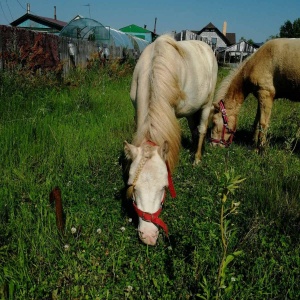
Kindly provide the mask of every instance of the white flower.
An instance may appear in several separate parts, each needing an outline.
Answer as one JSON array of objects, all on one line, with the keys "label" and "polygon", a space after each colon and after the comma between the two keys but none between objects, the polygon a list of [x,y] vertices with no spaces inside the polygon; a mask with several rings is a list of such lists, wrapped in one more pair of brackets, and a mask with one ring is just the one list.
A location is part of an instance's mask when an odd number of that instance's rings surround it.
[{"label": "white flower", "polygon": [[67,244],[64,245],[64,250],[67,251],[69,250],[70,246]]},{"label": "white flower", "polygon": [[127,292],[131,292],[133,289],[133,287],[129,285],[130,286],[127,286],[126,290]]},{"label": "white flower", "polygon": [[101,228],[98,228],[97,231],[98,234],[101,234],[102,231]]},{"label": "white flower", "polygon": [[77,228],[73,227],[71,229],[71,233],[74,234],[75,234],[77,230],[75,229]]},{"label": "white flower", "polygon": [[132,218],[129,218],[128,221],[130,224],[132,222]]},{"label": "white flower", "polygon": [[120,229],[123,233],[125,231],[125,227],[121,227]]}]

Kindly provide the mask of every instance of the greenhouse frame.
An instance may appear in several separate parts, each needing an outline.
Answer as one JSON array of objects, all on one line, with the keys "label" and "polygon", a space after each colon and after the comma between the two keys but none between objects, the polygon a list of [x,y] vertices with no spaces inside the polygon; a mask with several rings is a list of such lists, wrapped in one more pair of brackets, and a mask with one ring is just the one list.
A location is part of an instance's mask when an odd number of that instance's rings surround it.
[{"label": "greenhouse frame", "polygon": [[124,58],[124,56],[131,56],[137,59],[141,53],[149,43],[148,41],[142,39],[137,37],[112,28],[108,26],[105,26],[99,22],[93,19],[87,18],[77,18],[68,23],[61,31],[59,36],[63,37],[70,38],[73,42],[77,40],[83,40],[87,41],[94,42],[96,47],[95,51],[103,51],[106,58]]}]

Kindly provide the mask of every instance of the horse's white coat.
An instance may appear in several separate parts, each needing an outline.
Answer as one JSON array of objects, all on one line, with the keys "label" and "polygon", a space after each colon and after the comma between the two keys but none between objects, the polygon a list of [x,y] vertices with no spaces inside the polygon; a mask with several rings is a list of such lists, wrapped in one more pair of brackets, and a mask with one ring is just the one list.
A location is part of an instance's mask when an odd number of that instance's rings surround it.
[{"label": "horse's white coat", "polygon": [[[160,206],[168,185],[168,173],[165,161],[162,158],[158,152],[158,147],[151,147],[155,149],[149,149],[145,151],[151,151],[151,157],[147,158],[141,169],[139,174],[137,174],[140,164],[145,158],[144,148],[130,145],[131,149],[128,149],[129,145],[126,146],[128,156],[132,157],[133,153],[129,151],[136,151],[136,157],[134,157],[130,170],[128,184],[130,185],[134,185],[134,191],[133,196],[139,209],[145,212],[153,213],[159,210]],[[138,228],[140,239],[147,244],[155,246],[159,231],[153,223],[147,222],[139,218],[139,224]]]},{"label": "horse's white coat", "polygon": [[[128,183],[132,184],[138,172],[134,195],[138,208],[151,214],[158,210],[164,193],[164,188],[168,185],[166,161],[168,163],[172,172],[178,159],[180,146],[181,133],[177,118],[186,117],[188,121],[190,129],[193,134],[197,131],[199,135],[195,157],[195,165],[200,161],[202,146],[207,129],[209,115],[211,110],[218,69],[216,59],[212,50],[206,43],[199,41],[185,41],[177,42],[168,35],[164,35],[148,46],[143,52],[134,70],[130,94],[134,106],[137,129],[133,144],[136,146],[125,143],[125,151],[128,157],[132,160]],[[157,227],[153,224],[140,219],[139,225],[140,237],[146,244],[155,245],[158,234]],[[148,156],[142,170],[138,169],[142,160]],[[146,145],[147,141],[153,141],[157,146]]]}]

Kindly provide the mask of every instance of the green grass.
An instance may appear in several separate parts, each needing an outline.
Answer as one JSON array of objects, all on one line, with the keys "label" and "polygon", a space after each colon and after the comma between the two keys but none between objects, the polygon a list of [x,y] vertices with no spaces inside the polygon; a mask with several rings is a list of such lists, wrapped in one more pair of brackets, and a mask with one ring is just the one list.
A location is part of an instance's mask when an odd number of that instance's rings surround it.
[{"label": "green grass", "polygon": [[[124,195],[121,160],[124,140],[131,141],[134,131],[134,113],[129,97],[131,73],[123,75],[122,67],[112,73],[101,70],[77,71],[68,78],[68,82],[58,83],[50,77],[46,83],[43,79],[1,74],[0,132],[0,299],[216,299],[299,299],[300,253],[299,240],[300,218],[300,174],[299,145],[295,147],[298,137],[300,104],[282,100],[276,101],[272,115],[268,149],[263,156],[256,155],[251,148],[252,128],[257,102],[251,95],[245,102],[240,115],[237,135],[232,147],[225,149],[206,147],[201,166],[194,168],[188,148],[182,147],[179,164],[173,176],[177,196],[174,200],[168,196],[161,216],[168,225],[170,233],[169,240],[161,233],[157,247],[147,247],[139,241],[136,229],[137,219]],[[227,215],[227,255],[242,251],[224,270],[223,287],[218,288],[218,274],[223,254],[220,226],[221,201],[220,194],[228,185],[225,173],[232,179],[235,175],[245,179],[228,198],[225,209],[230,208],[231,202],[240,202],[238,213]],[[60,187],[66,215],[66,228],[64,236],[57,231],[54,208],[49,204],[49,192],[56,186]],[[184,140],[190,139],[185,120],[180,120]],[[220,70],[220,80],[229,70]]]}]

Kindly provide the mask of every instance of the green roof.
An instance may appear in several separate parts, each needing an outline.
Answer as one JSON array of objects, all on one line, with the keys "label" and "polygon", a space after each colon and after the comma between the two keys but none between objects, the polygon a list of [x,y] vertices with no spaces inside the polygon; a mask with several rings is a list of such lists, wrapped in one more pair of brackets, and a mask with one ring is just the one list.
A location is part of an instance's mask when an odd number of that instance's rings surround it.
[{"label": "green roof", "polygon": [[152,32],[148,30],[133,24],[130,25],[122,28],[118,29],[123,32],[127,32],[144,33],[150,33]]}]

